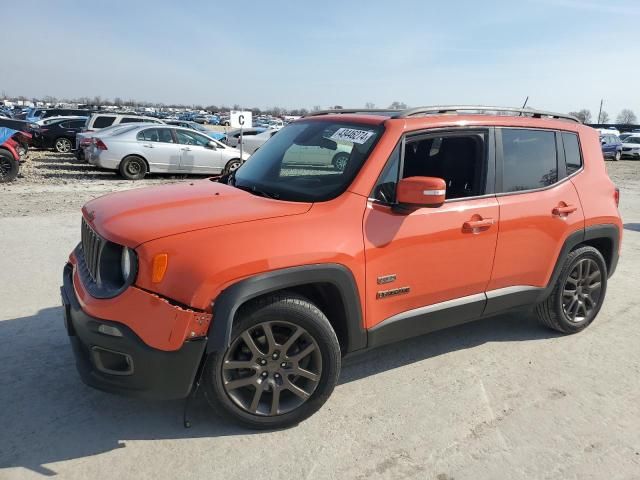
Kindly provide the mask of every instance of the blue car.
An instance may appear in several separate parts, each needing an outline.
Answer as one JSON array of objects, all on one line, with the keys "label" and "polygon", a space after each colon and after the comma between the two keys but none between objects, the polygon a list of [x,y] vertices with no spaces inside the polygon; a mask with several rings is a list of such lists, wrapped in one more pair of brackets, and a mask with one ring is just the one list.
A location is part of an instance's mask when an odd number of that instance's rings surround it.
[{"label": "blue car", "polygon": [[602,148],[602,152],[605,159],[610,158],[616,161],[620,160],[622,154],[622,150],[623,146],[621,141],[617,135],[611,134],[604,134],[600,136]]}]

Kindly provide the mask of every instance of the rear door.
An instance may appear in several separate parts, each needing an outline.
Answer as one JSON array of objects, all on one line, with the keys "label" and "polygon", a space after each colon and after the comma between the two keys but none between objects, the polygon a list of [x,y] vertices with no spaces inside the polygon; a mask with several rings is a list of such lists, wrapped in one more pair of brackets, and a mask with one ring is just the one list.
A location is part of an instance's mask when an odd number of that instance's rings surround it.
[{"label": "rear door", "polygon": [[203,135],[190,130],[176,129],[176,135],[181,153],[180,168],[180,172],[199,174],[211,174],[220,173],[223,169],[225,165],[224,159],[220,149],[210,146],[211,139]]},{"label": "rear door", "polygon": [[[576,133],[537,129],[513,128],[498,128],[496,132],[496,192],[500,210],[500,226],[493,270],[487,291],[488,301],[486,314],[505,307],[504,302],[515,301],[511,293],[518,292],[520,303],[528,303],[527,299],[536,298],[540,288],[546,287],[565,239],[572,233],[584,228],[584,215],[577,192],[570,178],[583,169]],[[565,157],[569,159],[569,169]]]},{"label": "rear door", "polygon": [[145,129],[137,133],[136,140],[140,149],[142,154],[149,164],[150,172],[175,172],[179,171],[181,153],[170,128],[163,128],[154,127]]}]

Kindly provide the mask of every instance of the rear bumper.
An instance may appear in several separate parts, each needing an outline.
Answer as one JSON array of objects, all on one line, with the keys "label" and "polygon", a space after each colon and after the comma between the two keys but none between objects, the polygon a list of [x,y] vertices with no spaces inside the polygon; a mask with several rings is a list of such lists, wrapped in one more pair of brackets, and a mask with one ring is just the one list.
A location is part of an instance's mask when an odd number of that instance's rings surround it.
[{"label": "rear bumper", "polygon": [[[178,351],[166,351],[155,349],[147,345],[127,326],[117,322],[104,320],[90,316],[83,311],[77,298],[72,281],[72,266],[68,263],[64,270],[61,291],[65,324],[72,346],[78,371],[84,383],[100,390],[136,397],[156,399],[177,399],[186,397],[190,392],[205,351],[206,339],[186,341]],[[109,331],[113,331],[109,327],[116,328],[122,336],[114,336],[98,331],[101,326]]]}]

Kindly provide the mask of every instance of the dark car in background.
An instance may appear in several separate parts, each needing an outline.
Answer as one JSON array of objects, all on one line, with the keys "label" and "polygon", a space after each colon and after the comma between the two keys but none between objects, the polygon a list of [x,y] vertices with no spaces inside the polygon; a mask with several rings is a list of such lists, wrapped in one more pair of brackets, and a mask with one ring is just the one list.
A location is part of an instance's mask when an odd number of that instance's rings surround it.
[{"label": "dark car in background", "polygon": [[88,109],[66,108],[49,108],[47,109],[38,109],[34,112],[26,117],[26,120],[34,122],[40,120],[51,117],[58,116],[84,116],[89,117],[94,112]]},{"label": "dark car in background", "polygon": [[602,146],[602,152],[605,159],[610,158],[616,161],[620,160],[622,153],[623,146],[621,141],[617,135],[611,134],[602,134],[600,138]]},{"label": "dark car in background", "polygon": [[74,148],[76,141],[76,134],[80,132],[85,126],[86,122],[86,118],[74,119],[61,119],[53,123],[43,126],[34,134],[33,141],[33,145],[40,148],[51,148],[60,153],[68,153]]}]

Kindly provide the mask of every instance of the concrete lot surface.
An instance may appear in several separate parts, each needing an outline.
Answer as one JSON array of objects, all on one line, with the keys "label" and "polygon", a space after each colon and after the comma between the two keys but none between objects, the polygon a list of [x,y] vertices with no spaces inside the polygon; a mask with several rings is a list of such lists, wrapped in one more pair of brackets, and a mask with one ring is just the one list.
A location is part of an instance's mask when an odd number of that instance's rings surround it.
[{"label": "concrete lot surface", "polygon": [[344,366],[339,386],[324,407],[309,420],[289,430],[257,433],[242,429],[212,414],[202,397],[193,404],[191,429],[182,428],[182,402],[155,403],[112,396],[84,386],[79,379],[63,325],[58,288],[65,259],[79,239],[79,207],[86,198],[66,185],[53,185],[38,191],[39,202],[56,205],[57,196],[65,197],[60,209],[15,208],[19,215],[12,215],[11,202],[29,201],[29,193],[20,184],[0,190],[0,203],[4,206],[0,221],[0,399],[0,479],[38,478],[44,476],[84,479],[116,478],[299,479],[640,479],[640,305],[637,292],[640,281],[640,162],[608,163],[610,174],[622,189],[621,211],[626,225],[622,256],[617,272],[610,282],[606,301],[597,321],[581,334],[563,337],[539,326],[530,312],[514,313],[395,344],[355,358]]}]

